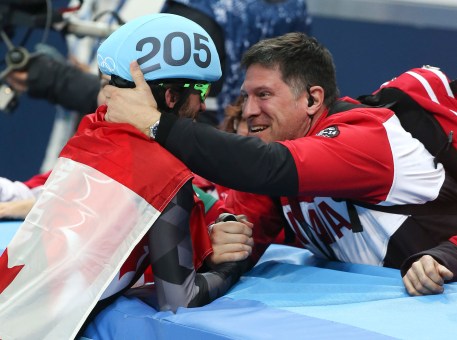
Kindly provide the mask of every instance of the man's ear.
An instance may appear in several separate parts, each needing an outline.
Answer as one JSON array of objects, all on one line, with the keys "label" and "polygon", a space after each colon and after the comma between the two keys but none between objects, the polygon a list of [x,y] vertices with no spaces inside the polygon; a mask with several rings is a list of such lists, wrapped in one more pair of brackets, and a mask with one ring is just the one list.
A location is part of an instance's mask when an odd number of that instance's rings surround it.
[{"label": "man's ear", "polygon": [[311,116],[320,111],[321,111],[321,108],[325,106],[324,101],[324,94],[325,96],[324,89],[320,86],[312,86],[309,88],[308,95],[307,113],[310,117]]},{"label": "man's ear", "polygon": [[165,96],[166,105],[171,109],[175,106],[179,99],[179,97],[176,92],[174,92],[171,88],[167,88],[169,89],[166,89]]}]

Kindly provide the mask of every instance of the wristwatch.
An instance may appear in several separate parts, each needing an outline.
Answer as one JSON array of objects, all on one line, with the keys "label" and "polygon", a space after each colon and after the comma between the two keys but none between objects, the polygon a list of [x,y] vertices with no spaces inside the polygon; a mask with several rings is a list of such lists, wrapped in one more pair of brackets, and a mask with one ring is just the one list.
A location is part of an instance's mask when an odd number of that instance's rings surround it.
[{"label": "wristwatch", "polygon": [[157,135],[159,123],[160,123],[160,119],[157,121],[149,127],[149,136],[150,138],[155,140]]}]

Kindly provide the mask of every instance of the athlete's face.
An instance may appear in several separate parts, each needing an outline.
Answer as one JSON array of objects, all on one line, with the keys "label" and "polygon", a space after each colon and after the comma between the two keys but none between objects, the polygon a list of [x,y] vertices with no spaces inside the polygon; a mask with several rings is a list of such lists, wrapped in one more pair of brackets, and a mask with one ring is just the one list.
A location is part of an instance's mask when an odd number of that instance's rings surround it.
[{"label": "athlete's face", "polygon": [[[199,113],[206,111],[206,105],[204,101],[202,102],[200,94],[196,91],[197,92],[190,92],[186,100],[179,110],[179,116],[183,118],[189,118],[196,119]],[[176,105],[180,98],[179,95],[175,94],[169,89],[166,94],[167,105],[172,108]]]},{"label": "athlete's face", "polygon": [[253,64],[247,69],[244,83],[241,90],[245,100],[243,106],[243,117],[247,120],[249,136],[255,136],[260,138],[265,142],[288,140],[303,137],[308,131],[311,125],[311,118],[307,115],[308,95],[304,92],[299,98],[295,98],[289,86],[282,80],[280,71],[276,68],[272,69],[261,66],[257,64]]},{"label": "athlete's face", "polygon": [[196,119],[199,113],[205,111],[206,107],[205,103],[201,101],[200,95],[196,93],[191,93],[184,104],[182,106],[179,111],[179,116],[185,118],[189,118]]}]

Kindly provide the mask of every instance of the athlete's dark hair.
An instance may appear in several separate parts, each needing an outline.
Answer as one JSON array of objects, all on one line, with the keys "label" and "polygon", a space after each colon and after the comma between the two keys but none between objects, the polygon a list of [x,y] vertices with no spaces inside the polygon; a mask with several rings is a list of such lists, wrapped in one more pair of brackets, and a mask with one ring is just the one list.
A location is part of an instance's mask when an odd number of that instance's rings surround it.
[{"label": "athlete's dark hair", "polygon": [[[183,84],[191,82],[191,80],[180,79],[180,80],[171,79],[171,80],[164,79],[159,82],[156,81],[152,82],[147,82],[150,88],[156,102],[158,110],[162,112],[168,112],[173,110],[166,104],[165,95],[166,90],[169,88],[175,93],[181,97],[186,90],[182,87]],[[117,87],[122,88],[135,88],[135,83],[116,75],[111,76],[110,84]]]},{"label": "athlete's dark hair", "polygon": [[289,85],[296,97],[307,91],[307,86],[321,86],[324,90],[325,97],[324,101],[327,107],[332,106],[339,96],[339,91],[336,84],[336,75],[334,62],[330,52],[314,38],[300,32],[293,32],[277,37],[262,40],[250,47],[245,53],[242,59],[242,65],[245,69],[254,64],[258,64],[268,68],[279,68],[284,82]]}]

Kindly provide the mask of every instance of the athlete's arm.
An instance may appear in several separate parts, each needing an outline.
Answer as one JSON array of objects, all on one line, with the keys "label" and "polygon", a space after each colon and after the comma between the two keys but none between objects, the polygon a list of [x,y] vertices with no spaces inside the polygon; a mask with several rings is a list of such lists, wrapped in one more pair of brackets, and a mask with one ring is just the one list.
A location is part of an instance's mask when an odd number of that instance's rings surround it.
[{"label": "athlete's arm", "polygon": [[207,273],[196,274],[192,259],[192,246],[189,223],[191,211],[194,203],[191,182],[188,182],[175,196],[152,227],[148,236],[151,263],[154,275],[159,310],[175,310],[179,307],[194,307],[206,304],[225,293],[238,279],[245,268],[245,262],[232,262],[220,264]]}]

